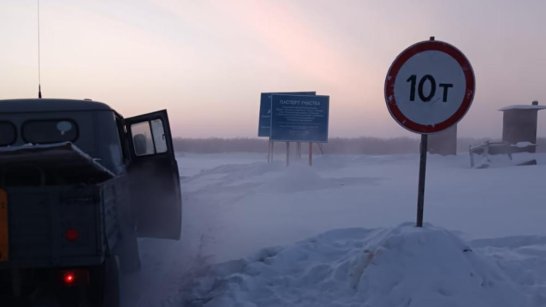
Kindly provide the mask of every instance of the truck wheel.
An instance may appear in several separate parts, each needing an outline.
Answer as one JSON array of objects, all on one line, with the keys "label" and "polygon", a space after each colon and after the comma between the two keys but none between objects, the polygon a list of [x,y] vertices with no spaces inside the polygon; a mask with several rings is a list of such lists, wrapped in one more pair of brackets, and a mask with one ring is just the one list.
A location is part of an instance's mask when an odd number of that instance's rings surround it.
[{"label": "truck wheel", "polygon": [[135,231],[131,229],[126,229],[123,232],[124,235],[121,242],[120,247],[119,255],[120,265],[121,271],[126,274],[136,272],[140,270],[141,266],[138,239]]},{"label": "truck wheel", "polygon": [[101,306],[108,307],[120,307],[120,289],[119,264],[118,257],[110,256],[106,258],[104,265],[104,276],[103,305]]},{"label": "truck wheel", "polygon": [[91,272],[91,285],[89,293],[89,299],[93,307],[120,307],[120,290],[119,267],[118,258],[115,256],[108,256],[103,264]]}]

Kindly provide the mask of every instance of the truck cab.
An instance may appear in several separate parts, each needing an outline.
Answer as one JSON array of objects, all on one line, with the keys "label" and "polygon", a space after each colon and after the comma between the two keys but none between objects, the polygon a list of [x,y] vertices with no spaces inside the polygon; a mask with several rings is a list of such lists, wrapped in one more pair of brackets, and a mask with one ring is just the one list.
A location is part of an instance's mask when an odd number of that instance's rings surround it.
[{"label": "truck cab", "polygon": [[181,226],[181,200],[179,176],[166,109],[126,119],[106,104],[88,100],[36,99],[0,100],[0,306],[5,299],[20,305],[40,304],[40,300],[55,300],[62,306],[76,306],[80,304],[115,307],[119,305],[118,271],[129,272],[139,269],[138,237],[179,239]]}]

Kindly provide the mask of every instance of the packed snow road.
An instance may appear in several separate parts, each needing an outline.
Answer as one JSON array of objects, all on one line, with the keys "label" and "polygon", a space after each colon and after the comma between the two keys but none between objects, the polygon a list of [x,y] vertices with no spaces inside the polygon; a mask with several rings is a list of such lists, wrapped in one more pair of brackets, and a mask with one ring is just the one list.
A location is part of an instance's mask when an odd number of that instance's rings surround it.
[{"label": "packed snow road", "polygon": [[[403,222],[415,220],[418,164],[418,155],[378,156],[319,156],[313,168],[298,162],[287,168],[281,160],[268,165],[263,154],[212,154],[208,155],[178,155],[181,170],[184,207],[182,241],[141,240],[143,271],[127,278],[125,296],[126,306],[214,306],[215,299],[231,298],[224,304],[238,306],[257,304],[251,299],[257,294],[248,289],[244,294],[240,289],[248,282],[244,268],[219,271],[217,263],[233,260],[251,264],[263,248],[278,246],[270,256],[272,273],[279,269],[277,259],[291,259],[281,256],[284,251],[297,249],[301,241],[335,229],[397,229]],[[546,281],[540,265],[546,264],[546,229],[543,225],[546,217],[546,194],[542,183],[546,174],[546,155],[537,155],[538,166],[514,166],[505,160],[486,169],[470,169],[467,155],[444,157],[430,155],[429,159],[425,203],[425,221],[456,237],[472,249],[486,266],[483,272],[500,272],[507,275],[501,279],[505,286],[523,295],[533,307],[546,305],[545,291]],[[278,298],[297,297],[297,293],[287,293],[277,281],[291,277],[280,270],[277,275],[263,281]],[[240,290],[223,292],[202,282],[212,279],[226,285],[223,289],[233,289],[229,284],[235,280]],[[323,268],[334,267],[335,258],[324,256]],[[314,253],[330,254],[330,250],[314,249]],[[350,306],[349,299],[341,302],[339,306]],[[456,306],[470,301],[450,301]],[[335,238],[345,243],[353,234],[348,237]],[[452,286],[446,293],[462,289]],[[309,294],[303,286],[301,296]],[[488,296],[478,298],[488,302]]]}]

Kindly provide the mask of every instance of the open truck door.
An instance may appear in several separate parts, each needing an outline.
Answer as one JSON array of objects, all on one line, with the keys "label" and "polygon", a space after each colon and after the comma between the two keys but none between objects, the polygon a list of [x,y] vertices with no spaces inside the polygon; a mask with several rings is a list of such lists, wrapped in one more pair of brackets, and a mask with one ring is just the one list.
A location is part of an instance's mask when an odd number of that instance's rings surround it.
[{"label": "open truck door", "polygon": [[149,237],[175,239],[179,239],[181,227],[181,201],[180,182],[178,168],[174,153],[170,128],[166,110],[163,110],[125,119],[126,130],[129,136],[129,145],[132,159],[128,171],[131,178],[131,209],[136,219],[137,233],[139,237]]}]

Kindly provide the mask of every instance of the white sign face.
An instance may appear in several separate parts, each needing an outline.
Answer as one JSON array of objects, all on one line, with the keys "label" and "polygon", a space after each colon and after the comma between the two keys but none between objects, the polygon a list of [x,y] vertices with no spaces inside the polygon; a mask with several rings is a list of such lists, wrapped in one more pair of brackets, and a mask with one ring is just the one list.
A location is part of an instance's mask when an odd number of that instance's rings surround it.
[{"label": "white sign face", "polygon": [[431,133],[443,130],[456,123],[468,110],[474,94],[474,76],[470,65],[462,53],[450,45],[437,41],[426,41],[412,46],[401,53],[391,66],[385,82],[385,97],[389,111],[398,123],[412,131],[420,133]]},{"label": "white sign face", "polygon": [[448,119],[461,105],[465,92],[465,77],[461,67],[453,58],[446,54],[438,51],[426,51],[415,55],[403,64],[396,78],[394,88],[394,93],[397,105],[401,112],[406,115],[409,119],[415,122],[427,125],[434,125],[442,122]]}]

